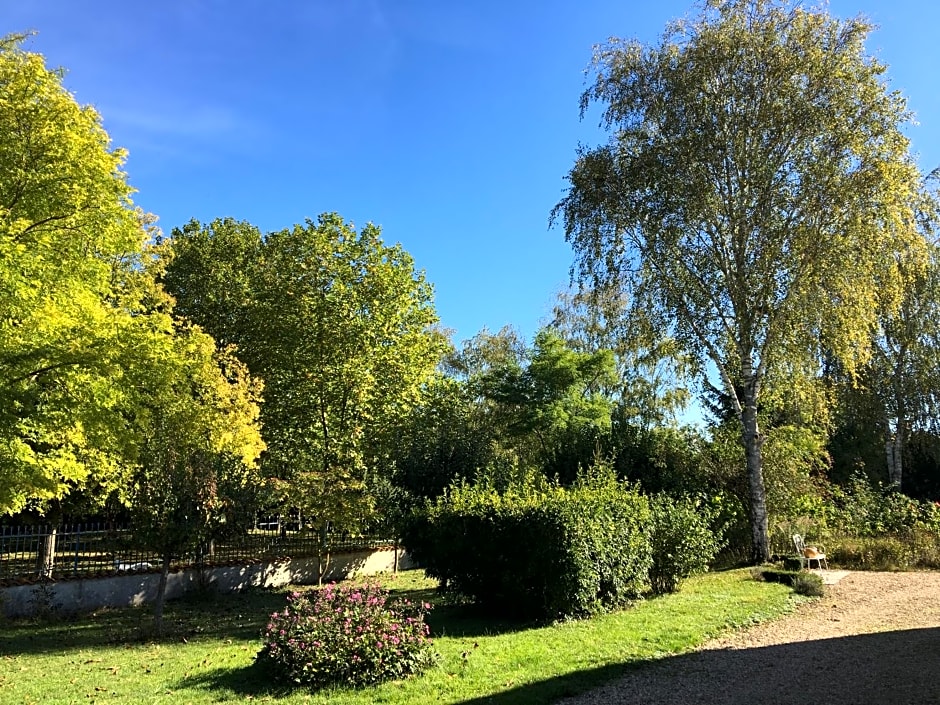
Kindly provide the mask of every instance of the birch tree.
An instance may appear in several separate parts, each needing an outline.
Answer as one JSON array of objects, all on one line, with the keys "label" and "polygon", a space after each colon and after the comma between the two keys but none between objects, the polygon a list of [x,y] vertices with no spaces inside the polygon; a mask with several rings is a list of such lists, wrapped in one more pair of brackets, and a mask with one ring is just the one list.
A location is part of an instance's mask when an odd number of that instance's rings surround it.
[{"label": "birch tree", "polygon": [[776,366],[803,367],[823,350],[839,357],[850,372],[867,357],[880,297],[896,307],[900,281],[890,264],[898,247],[918,248],[914,204],[921,180],[901,128],[911,119],[904,98],[886,86],[885,66],[865,53],[865,41],[873,26],[863,18],[841,20],[794,2],[766,0],[706,0],[693,20],[671,23],[658,45],[615,39],[595,49],[592,81],[581,99],[582,114],[595,103],[602,108],[601,124],[611,135],[606,145],[579,149],[566,196],[555,208],[576,255],[575,274],[584,281],[631,288],[650,308],[666,316],[674,335],[731,398],[745,452],[754,561],[769,558],[767,513],[761,449],[764,437],[758,422],[758,405],[769,374]]},{"label": "birch tree", "polygon": [[876,402],[881,419],[889,484],[900,490],[903,484],[906,447],[914,430],[934,425],[940,408],[940,254],[936,245],[931,243],[928,267],[922,269],[916,261],[913,266],[904,256],[897,259],[898,272],[905,284],[899,307],[883,312],[874,342],[872,358],[865,368],[862,378]]}]

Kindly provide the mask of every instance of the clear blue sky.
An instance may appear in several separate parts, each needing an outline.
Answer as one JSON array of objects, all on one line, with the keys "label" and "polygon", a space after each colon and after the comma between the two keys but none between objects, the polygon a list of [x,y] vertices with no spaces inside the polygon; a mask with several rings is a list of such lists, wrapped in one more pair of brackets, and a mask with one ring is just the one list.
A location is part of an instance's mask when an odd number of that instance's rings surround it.
[{"label": "clear blue sky", "polygon": [[[669,20],[691,12],[692,2],[671,0],[517,0],[161,0],[157,3],[104,0],[0,0],[0,33],[37,30],[27,47],[68,70],[66,84],[81,102],[96,105],[115,144],[130,150],[127,169],[139,206],[157,215],[165,232],[190,220],[231,216],[273,231],[332,210],[361,226],[369,220],[381,225],[387,242],[401,242],[435,285],[437,310],[458,341],[486,326],[492,331],[510,323],[529,336],[547,318],[555,292],[567,284],[571,255],[559,229],[548,230],[549,211],[562,195],[577,143],[597,143],[596,120],[579,121],[578,102],[592,45],[615,35],[654,43]],[[833,14],[844,17],[864,13],[880,26],[868,42],[871,52],[889,65],[890,84],[907,96],[920,124],[909,131],[923,170],[940,166],[940,94],[937,83],[940,4],[923,0],[837,0],[828,6]]]}]

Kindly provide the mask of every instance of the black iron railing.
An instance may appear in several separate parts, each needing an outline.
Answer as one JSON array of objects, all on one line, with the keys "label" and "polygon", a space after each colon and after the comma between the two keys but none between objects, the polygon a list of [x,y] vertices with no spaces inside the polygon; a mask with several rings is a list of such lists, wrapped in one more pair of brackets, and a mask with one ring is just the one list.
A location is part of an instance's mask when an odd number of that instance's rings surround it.
[{"label": "black iron railing", "polygon": [[[43,578],[63,579],[109,575],[157,570],[161,563],[161,555],[142,547],[135,539],[133,527],[101,523],[60,526],[0,526],[0,582],[6,584]],[[176,558],[171,562],[174,569],[203,565],[207,566],[257,562],[286,558],[314,557],[324,550],[334,553],[390,547],[394,541],[378,535],[330,531],[324,538],[318,531],[285,521],[259,522],[258,527],[238,535],[208,543],[192,554]]]}]

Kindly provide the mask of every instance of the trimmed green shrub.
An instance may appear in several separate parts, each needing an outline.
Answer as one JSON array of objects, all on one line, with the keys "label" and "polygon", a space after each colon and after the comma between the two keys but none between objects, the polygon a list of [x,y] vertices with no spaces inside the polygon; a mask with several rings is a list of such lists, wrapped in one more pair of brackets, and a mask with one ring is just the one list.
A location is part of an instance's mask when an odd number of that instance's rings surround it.
[{"label": "trimmed green shrub", "polygon": [[801,572],[798,570],[793,570],[773,568],[757,568],[755,577],[768,582],[774,582],[792,586],[794,578]]},{"label": "trimmed green shrub", "polygon": [[665,495],[659,495],[651,499],[651,516],[650,539],[652,551],[652,564],[649,575],[650,586],[654,594],[664,594],[676,592],[683,579],[706,570],[720,548],[719,541],[710,528],[710,516],[700,503],[688,498],[673,499]]},{"label": "trimmed green shrub", "polygon": [[816,597],[820,597],[824,595],[824,587],[822,577],[816,574],[804,571],[800,571],[794,576],[791,583],[794,591],[798,594],[806,596]]},{"label": "trimmed green shrub", "polygon": [[501,494],[485,486],[456,486],[413,520],[403,541],[430,577],[438,578],[444,587],[494,610],[527,618],[548,619],[585,616],[618,607],[643,594],[652,557],[647,532],[650,517],[647,499],[636,491],[615,482],[596,481],[568,490],[555,487],[547,489],[511,488]]},{"label": "trimmed green shrub", "polygon": [[264,644],[257,657],[258,661],[268,667],[277,680],[317,688],[334,684],[360,686],[403,677],[422,671],[434,661],[424,617],[430,605],[401,600],[389,601],[387,592],[377,585],[331,585],[321,589],[291,593],[285,610],[272,614],[264,634]]},{"label": "trimmed green shrub", "polygon": [[823,580],[820,575],[804,570],[793,570],[764,567],[757,567],[752,570],[752,574],[755,579],[771,582],[775,582],[791,586],[796,593],[807,596],[819,597],[824,594]]}]

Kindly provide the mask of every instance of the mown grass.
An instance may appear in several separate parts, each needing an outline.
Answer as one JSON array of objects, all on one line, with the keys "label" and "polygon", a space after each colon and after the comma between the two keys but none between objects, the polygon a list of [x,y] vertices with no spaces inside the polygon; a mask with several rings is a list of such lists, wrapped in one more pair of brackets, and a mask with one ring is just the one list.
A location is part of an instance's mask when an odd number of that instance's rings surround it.
[{"label": "mown grass", "polygon": [[285,593],[261,591],[242,595],[208,596],[169,603],[166,618],[171,634],[158,641],[146,639],[150,613],[142,609],[104,611],[69,621],[42,624],[23,622],[0,624],[0,703],[216,703],[237,702],[362,704],[369,703],[456,703],[487,702],[508,705],[543,703],[599,685],[646,661],[685,652],[724,630],[766,620],[789,610],[799,600],[787,586],[753,581],[746,570],[707,574],[686,582],[679,594],[644,601],[625,611],[588,620],[540,626],[485,619],[468,606],[441,604],[432,584],[415,571],[384,578],[391,589],[436,603],[430,621],[440,664],[421,677],[357,691],[339,689],[317,692],[281,689],[253,664],[266,616],[284,605]]}]

